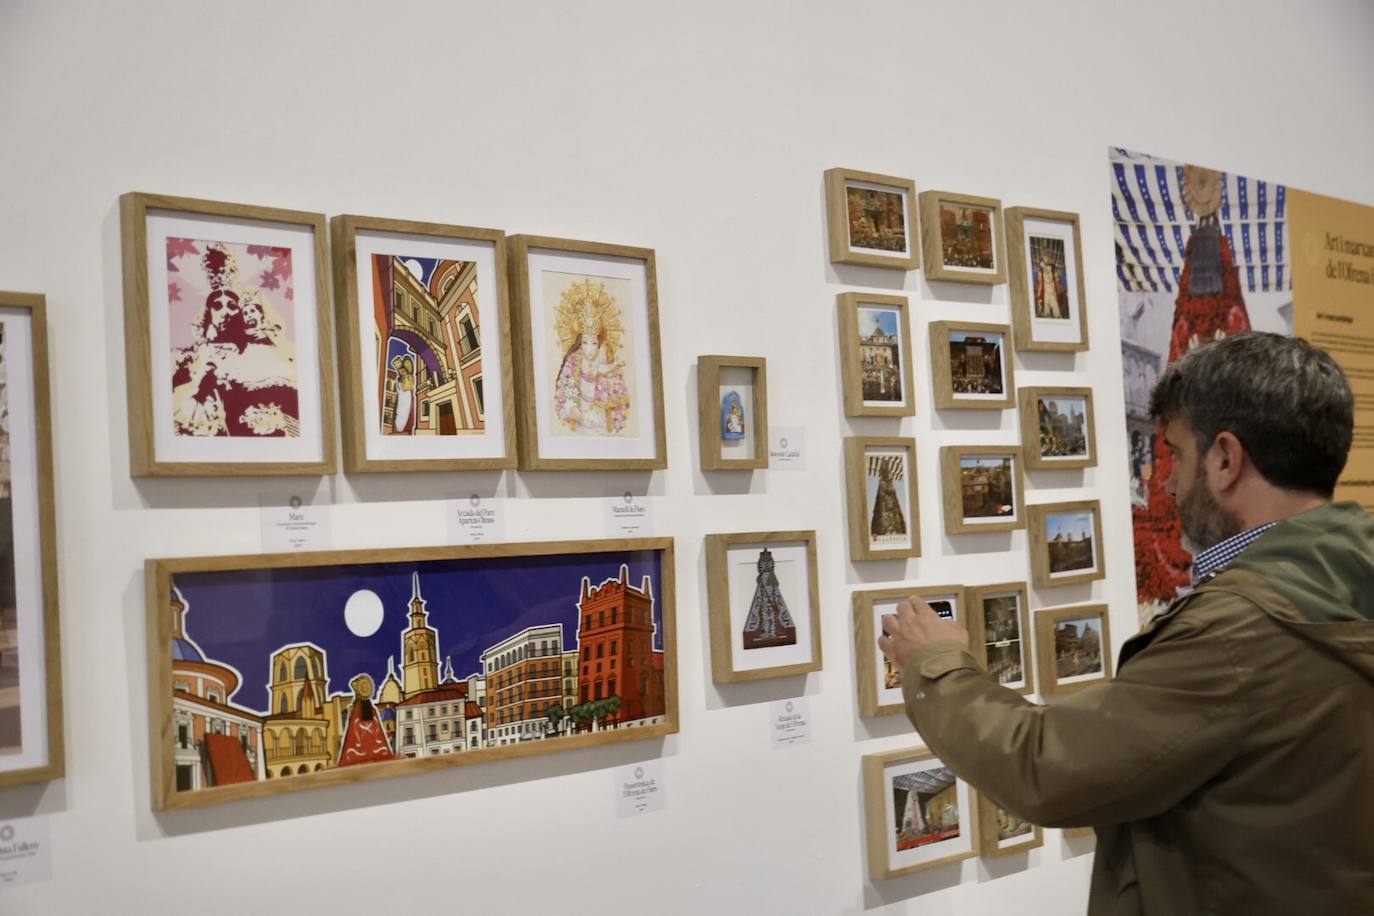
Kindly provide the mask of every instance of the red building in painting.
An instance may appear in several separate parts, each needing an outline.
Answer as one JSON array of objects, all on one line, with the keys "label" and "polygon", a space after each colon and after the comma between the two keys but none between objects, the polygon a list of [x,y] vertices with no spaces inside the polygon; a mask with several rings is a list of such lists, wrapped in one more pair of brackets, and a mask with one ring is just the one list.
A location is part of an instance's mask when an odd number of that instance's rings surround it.
[{"label": "red building in painting", "polygon": [[578,700],[583,703],[617,696],[622,700],[618,714],[607,719],[610,723],[662,716],[665,711],[663,653],[654,649],[653,593],[651,579],[646,575],[637,589],[628,582],[628,567],[622,564],[618,579],[607,581],[594,588],[584,576],[578,606],[579,683]]}]

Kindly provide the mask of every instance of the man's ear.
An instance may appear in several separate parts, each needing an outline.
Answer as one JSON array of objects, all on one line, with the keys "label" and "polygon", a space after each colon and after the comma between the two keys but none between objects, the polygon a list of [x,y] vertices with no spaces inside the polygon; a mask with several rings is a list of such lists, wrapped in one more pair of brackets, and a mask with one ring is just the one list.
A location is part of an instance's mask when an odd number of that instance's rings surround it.
[{"label": "man's ear", "polygon": [[1249,460],[1243,445],[1235,435],[1228,431],[1223,431],[1217,435],[1209,452],[1208,463],[1212,470],[1214,487],[1221,493],[1233,488],[1239,480],[1244,465]]}]

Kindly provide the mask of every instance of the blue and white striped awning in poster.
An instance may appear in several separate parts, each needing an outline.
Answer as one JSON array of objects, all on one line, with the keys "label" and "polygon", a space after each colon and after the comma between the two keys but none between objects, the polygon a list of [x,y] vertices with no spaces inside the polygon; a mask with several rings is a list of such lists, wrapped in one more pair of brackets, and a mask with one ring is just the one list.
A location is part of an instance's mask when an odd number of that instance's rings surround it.
[{"label": "blue and white striped awning in poster", "polygon": [[[1197,220],[1181,193],[1184,165],[1113,147],[1110,154],[1117,277],[1120,289],[1131,292],[1175,292],[1182,276],[1187,240]],[[1250,293],[1290,290],[1289,245],[1286,217],[1286,187],[1223,172],[1220,224],[1234,254],[1243,287]]]}]

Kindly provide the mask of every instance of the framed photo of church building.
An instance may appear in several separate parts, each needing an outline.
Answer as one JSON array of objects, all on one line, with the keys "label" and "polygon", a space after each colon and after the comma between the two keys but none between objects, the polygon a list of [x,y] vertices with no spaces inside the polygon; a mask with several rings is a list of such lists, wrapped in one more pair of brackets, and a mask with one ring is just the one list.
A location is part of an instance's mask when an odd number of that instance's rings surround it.
[{"label": "framed photo of church building", "polygon": [[795,675],[822,669],[819,593],[815,531],[799,531],[708,534],[705,541],[712,678],[716,683],[745,681]]},{"label": "framed photo of church building", "polygon": [[900,603],[912,597],[918,597],[925,601],[943,618],[953,620],[971,628],[970,616],[967,610],[965,589],[956,585],[925,585],[856,590],[852,596],[860,712],[865,718],[904,713],[901,668],[891,664],[877,647],[876,641],[883,632],[882,618],[886,615],[895,614]]},{"label": "framed photo of church building", "polygon": [[767,468],[769,459],[768,448],[766,361],[763,357],[702,355],[697,362],[700,465],[703,471]]},{"label": "framed photo of church building", "polygon": [[1008,531],[1025,527],[1020,447],[967,445],[941,448],[941,472],[945,532],[951,534]]},{"label": "framed photo of church building", "polygon": [[913,229],[916,194],[914,182],[909,179],[843,168],[831,168],[825,174],[829,250],[831,262],[912,270],[919,266],[917,233]]},{"label": "framed photo of church building", "polygon": [[979,848],[976,799],[974,791],[925,747],[865,755],[862,764],[868,872],[870,879],[883,880],[920,872],[976,856]]},{"label": "framed photo of church building", "polygon": [[1001,202],[997,199],[940,191],[923,191],[919,199],[924,272],[927,279],[991,285],[1006,282],[1005,250]]},{"label": "framed photo of church building", "polygon": [[871,416],[900,417],[915,415],[912,347],[909,317],[909,302],[907,297],[866,293],[846,293],[838,295],[838,316],[843,396],[846,416]]},{"label": "framed photo of church building", "polygon": [[1046,698],[1066,694],[1110,679],[1112,675],[1112,653],[1107,606],[1098,604],[1070,606],[1039,610],[1034,613],[1039,673],[1039,693]]},{"label": "framed photo of church building", "polygon": [[495,230],[348,215],[331,218],[339,335],[340,394],[345,467],[349,472],[498,469],[516,466],[516,439],[504,233]]},{"label": "framed photo of church building", "polygon": [[1009,348],[1010,334],[1007,325],[956,321],[934,321],[929,327],[934,400],[938,409],[1003,409],[1015,405],[1014,362]]},{"label": "framed photo of church building", "polygon": [[850,559],[856,561],[917,557],[921,555],[919,497],[916,470],[915,439],[900,437],[847,437],[844,443],[845,453]]},{"label": "framed photo of church building", "polygon": [[1033,583],[1038,589],[1083,583],[1105,578],[1105,558],[1103,547],[1100,503],[1096,499],[1027,505],[1028,535]]},{"label": "framed photo of church building", "polygon": [[1016,207],[1006,210],[1007,247],[1012,323],[1016,349],[1024,351],[1079,351],[1088,349],[1085,290],[1078,215],[1071,212]]},{"label": "framed photo of church building", "polygon": [[1031,387],[1018,390],[1019,417],[1024,460],[1027,470],[1078,469],[1097,466],[1092,388],[1083,387]]}]

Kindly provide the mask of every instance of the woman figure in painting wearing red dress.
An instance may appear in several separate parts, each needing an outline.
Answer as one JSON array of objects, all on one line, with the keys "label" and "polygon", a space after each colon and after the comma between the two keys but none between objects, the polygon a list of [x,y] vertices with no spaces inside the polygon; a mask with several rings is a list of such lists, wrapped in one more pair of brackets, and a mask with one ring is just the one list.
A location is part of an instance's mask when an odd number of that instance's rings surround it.
[{"label": "woman figure in painting wearing red dress", "polygon": [[354,695],[339,753],[338,766],[342,767],[394,759],[394,755],[380,718],[371,700],[374,688],[373,680],[366,674],[360,674],[350,682]]}]

